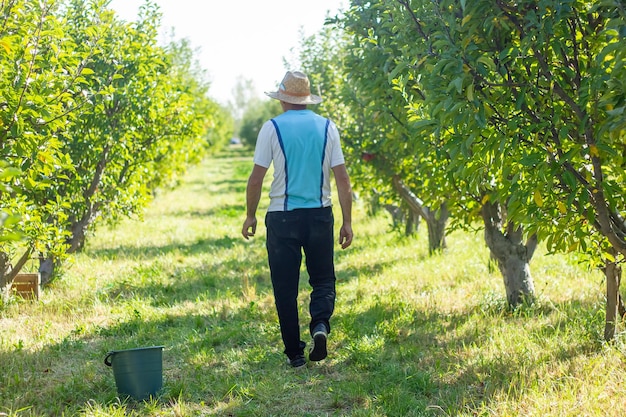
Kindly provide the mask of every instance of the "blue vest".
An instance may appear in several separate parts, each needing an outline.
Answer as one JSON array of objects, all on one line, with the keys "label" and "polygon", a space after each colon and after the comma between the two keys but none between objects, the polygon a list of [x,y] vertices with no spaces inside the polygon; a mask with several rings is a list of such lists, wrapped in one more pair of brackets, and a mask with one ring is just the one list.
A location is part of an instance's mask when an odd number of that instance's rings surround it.
[{"label": "blue vest", "polygon": [[329,167],[324,168],[324,164],[327,141],[327,132],[329,124],[329,120],[309,110],[298,110],[296,111],[288,111],[271,120],[276,130],[279,143],[285,159],[285,182],[286,186],[285,193],[284,210],[287,211],[301,208],[318,208],[323,207],[322,197],[325,175],[329,175]]}]

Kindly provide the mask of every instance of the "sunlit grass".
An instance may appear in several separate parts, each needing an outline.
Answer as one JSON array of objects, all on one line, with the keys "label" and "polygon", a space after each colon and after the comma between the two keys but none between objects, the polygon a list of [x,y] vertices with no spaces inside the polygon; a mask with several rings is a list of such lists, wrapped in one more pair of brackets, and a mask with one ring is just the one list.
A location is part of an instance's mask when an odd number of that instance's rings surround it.
[{"label": "sunlit grass", "polygon": [[[578,265],[573,255],[546,256],[540,249],[531,264],[538,300],[513,311],[506,306],[501,275],[489,268],[489,255],[480,233],[452,232],[445,252],[429,256],[424,223],[417,235],[407,238],[392,230],[385,211],[369,217],[363,201],[355,202],[355,243],[346,251],[337,250],[338,299],[329,341],[330,357],[296,373],[285,364],[265,256],[263,216],[267,201],[259,208],[259,233],[249,242],[240,237],[246,177],[252,165],[249,153],[231,150],[227,158],[210,159],[187,174],[177,189],[158,193],[142,220],[128,220],[115,227],[101,227],[89,240],[86,249],[68,262],[59,277],[36,302],[14,300],[0,308],[0,411],[12,416],[422,416],[597,416],[626,414],[623,333],[610,345],[602,341],[604,316],[602,275]],[[118,397],[112,373],[102,362],[107,351],[149,345],[164,345],[164,387],[158,397],[144,403]],[[308,342],[308,287],[303,269],[300,315],[303,339]]]}]

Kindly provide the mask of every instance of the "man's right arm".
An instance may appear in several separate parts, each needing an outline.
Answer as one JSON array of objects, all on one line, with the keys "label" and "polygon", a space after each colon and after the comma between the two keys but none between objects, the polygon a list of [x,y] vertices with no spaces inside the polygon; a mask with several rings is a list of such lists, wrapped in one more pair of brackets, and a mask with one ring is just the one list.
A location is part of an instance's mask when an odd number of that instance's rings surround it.
[{"label": "man's right arm", "polygon": [[257,224],[256,213],[261,196],[263,180],[268,169],[259,165],[255,164],[251,174],[248,180],[246,191],[246,218],[243,225],[242,232],[243,237],[246,239],[255,235]]},{"label": "man's right arm", "polygon": [[344,249],[350,246],[353,238],[352,223],[352,192],[350,180],[345,164],[341,164],[332,168],[334,174],[343,221],[340,231],[339,242],[343,250]]}]

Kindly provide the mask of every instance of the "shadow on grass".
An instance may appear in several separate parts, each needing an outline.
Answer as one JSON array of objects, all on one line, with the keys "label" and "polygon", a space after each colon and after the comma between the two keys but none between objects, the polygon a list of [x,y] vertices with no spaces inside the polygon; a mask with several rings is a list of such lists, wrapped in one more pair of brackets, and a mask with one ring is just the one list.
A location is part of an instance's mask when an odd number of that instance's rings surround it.
[{"label": "shadow on grass", "polygon": [[188,244],[184,244],[176,242],[161,246],[144,246],[125,245],[112,248],[93,249],[89,251],[89,255],[95,258],[100,258],[105,260],[118,259],[131,259],[135,260],[139,259],[147,261],[170,254],[176,253],[187,256],[214,252],[217,250],[221,250],[233,248],[236,244],[242,244],[241,239],[237,236],[223,236],[218,238],[213,238],[199,239],[192,243]]},{"label": "shadow on grass", "polygon": [[[265,251],[261,246],[256,248],[257,252],[249,253],[249,245],[239,236],[224,236],[219,238],[200,239],[190,244],[173,243],[161,246],[121,246],[114,248],[94,249],[89,252],[92,257],[107,260],[137,260],[141,263],[128,272],[129,276],[101,289],[100,298],[108,300],[139,298],[153,305],[164,306],[196,300],[200,297],[209,297],[218,292],[240,293],[246,290],[245,286],[254,286],[257,292],[271,293],[271,286]],[[370,261],[359,266],[342,269],[337,269],[338,285],[351,281],[359,277],[369,277],[380,274],[397,260],[389,259],[385,261]],[[170,260],[179,257],[198,257],[202,260],[200,266],[179,265]],[[309,276],[304,269],[301,274],[301,284],[306,287]],[[170,279],[168,284],[161,284],[163,280],[168,281],[168,275]]]},{"label": "shadow on grass", "polygon": [[[195,314],[177,314],[176,308],[162,310],[161,314],[147,318],[137,311],[112,323],[90,328],[77,328],[63,340],[38,350],[26,350],[19,347],[0,352],[0,361],[5,371],[0,377],[0,405],[13,410],[28,406],[30,415],[76,415],[87,407],[109,407],[118,402],[112,370],[102,363],[107,351],[164,344],[164,388],[157,401],[166,409],[179,401],[204,405],[207,411],[224,402],[231,403],[230,415],[347,415],[366,408],[388,415],[414,416],[470,413],[472,407],[488,403],[497,395],[520,396],[545,358],[525,355],[521,352],[501,352],[493,356],[472,356],[466,348],[487,349],[491,333],[499,329],[473,329],[471,311],[462,311],[450,314],[432,310],[415,310],[398,296],[388,301],[375,297],[369,308],[337,315],[329,346],[331,350],[328,360],[318,365],[309,364],[305,373],[294,373],[285,365],[275,314],[252,301],[236,308],[225,303],[219,308]],[[553,310],[534,312],[542,316],[559,310],[559,317],[552,326],[541,328],[539,336],[548,339],[556,337],[575,321],[580,328],[572,331],[584,333],[598,324],[593,319],[599,314],[590,303],[575,301],[556,305]],[[582,338],[547,354],[564,362],[598,349],[592,338]],[[176,288],[171,296],[177,301],[194,298],[187,294],[194,287],[182,285]],[[155,299],[162,288],[148,286],[135,296]],[[278,394],[292,399],[290,404],[282,404],[274,398]],[[143,405],[134,403],[131,407],[140,415]],[[504,322],[521,320],[514,315],[507,315]],[[298,404],[304,398],[317,400]],[[219,301],[220,294],[213,294],[214,300]]]},{"label": "shadow on grass", "polygon": [[229,193],[234,193],[242,196],[242,200],[245,196],[245,192],[247,185],[247,181],[243,181],[239,179],[229,179],[227,180],[223,180],[212,182],[211,184],[217,187],[218,190],[222,190]]},{"label": "shadow on grass", "polygon": [[471,352],[493,351],[490,344],[495,334],[501,330],[496,327],[476,329],[471,311],[462,311],[452,314],[435,311],[412,309],[398,298],[386,303],[374,295],[375,300],[369,309],[336,316],[337,325],[344,333],[337,349],[347,352],[341,365],[357,378],[352,382],[370,399],[375,398],[375,405],[390,415],[416,416],[429,415],[447,415],[472,414],[472,409],[489,404],[491,398],[521,397],[536,378],[539,367],[545,365],[546,357],[568,364],[572,359],[596,352],[600,346],[599,336],[592,330],[600,327],[600,313],[592,302],[571,301],[548,308],[534,309],[524,317],[506,312],[494,312],[496,317],[506,316],[504,322],[514,326],[539,317],[553,316],[555,321],[548,327],[539,326],[533,336],[538,345],[563,335],[569,325],[572,337],[567,340],[569,344],[560,343],[552,351],[542,351],[542,356],[534,356],[522,345],[518,351],[505,351],[476,356]]},{"label": "shadow on grass", "polygon": [[169,214],[176,217],[186,217],[207,219],[224,218],[239,218],[243,219],[245,214],[245,205],[243,204],[237,204],[223,205],[205,210],[190,209],[188,210],[179,210],[168,213]]},{"label": "shadow on grass", "polygon": [[[159,345],[164,345],[164,387],[158,400],[166,409],[181,398],[194,402],[218,402],[232,391],[233,386],[240,383],[239,378],[247,374],[259,372],[259,368],[279,367],[280,354],[272,350],[263,349],[253,355],[248,355],[252,345],[267,346],[265,336],[251,318],[255,318],[254,305],[237,312],[233,311],[181,316],[170,314],[158,319],[147,320],[138,313],[111,326],[97,328],[93,331],[73,335],[58,343],[35,352],[23,350],[16,346],[14,350],[0,353],[0,360],[6,370],[7,364],[13,364],[13,371],[1,374],[0,379],[3,388],[0,396],[1,412],[21,410],[35,416],[77,415],[87,407],[99,406],[104,409],[119,402],[112,369],[104,365],[103,361],[108,351]],[[138,409],[138,415],[143,415],[140,410],[144,406],[131,400],[129,407]]]},{"label": "shadow on grass", "polygon": [[[99,296],[102,300],[141,299],[147,305],[152,305],[158,307],[169,307],[189,301],[193,302],[210,299],[220,295],[227,296],[242,296],[254,286],[255,293],[265,293],[271,290],[269,274],[259,273],[264,265],[260,260],[257,265],[249,262],[243,263],[238,259],[219,260],[196,267],[187,266],[175,267],[168,272],[168,284],[161,284],[161,278],[150,279],[149,267],[143,267],[137,271],[136,275],[149,278],[138,281],[133,279],[123,280],[104,288]],[[156,273],[161,274],[162,268],[156,268]]]},{"label": "shadow on grass", "polygon": [[[174,245],[141,249],[136,255],[157,257],[165,253],[178,252],[188,255],[219,249],[214,261],[197,267],[179,266],[168,271],[176,280],[170,285],[161,285],[158,281],[122,282],[105,289],[103,300],[141,300],[140,305],[151,305],[164,312],[158,318],[146,318],[138,311],[113,323],[89,330],[79,329],[61,342],[36,353],[19,351],[0,353],[0,361],[17,361],[14,372],[0,378],[5,393],[23,391],[27,381],[52,378],[59,382],[49,397],[64,400],[54,404],[46,398],[29,392],[10,401],[5,395],[0,396],[0,403],[16,408],[30,404],[43,415],[71,414],[85,408],[88,398],[104,408],[117,402],[112,372],[100,363],[108,350],[165,344],[164,361],[165,385],[158,402],[165,408],[179,401],[206,405],[206,409],[216,409],[219,403],[229,403],[231,415],[350,415],[364,409],[377,410],[386,415],[427,416],[470,414],[498,398],[520,398],[547,359],[567,363],[573,359],[598,350],[598,339],[592,332],[600,327],[598,306],[590,302],[575,300],[553,305],[528,306],[511,312],[503,300],[491,298],[467,311],[443,312],[438,309],[415,309],[401,293],[390,296],[364,293],[365,300],[357,300],[353,309],[335,315],[330,341],[331,357],[320,365],[310,365],[304,375],[292,374],[285,364],[274,311],[253,301],[235,306],[223,295],[227,293],[243,296],[242,275],[249,271],[248,283],[255,286],[258,293],[269,294],[271,290],[265,258],[229,258],[223,254],[244,244],[239,238],[224,237],[217,239],[205,239],[186,246]],[[493,352],[492,339],[506,326],[525,325],[538,318],[528,342],[539,343],[570,334],[563,342],[536,357],[522,346],[502,352]],[[346,280],[383,271],[388,264],[382,262],[369,262],[362,267],[337,272]],[[198,314],[177,314],[177,305],[208,299],[212,307]],[[284,404],[271,400],[277,395],[276,384],[281,385],[280,394],[296,399],[311,398],[316,400],[293,410],[294,403]],[[50,389],[50,384],[36,383],[32,389]],[[100,251],[98,256],[117,256],[117,252]],[[62,369],[65,362],[73,364],[71,370]],[[149,276],[143,269],[138,275]],[[300,322],[306,327],[304,315]]]}]

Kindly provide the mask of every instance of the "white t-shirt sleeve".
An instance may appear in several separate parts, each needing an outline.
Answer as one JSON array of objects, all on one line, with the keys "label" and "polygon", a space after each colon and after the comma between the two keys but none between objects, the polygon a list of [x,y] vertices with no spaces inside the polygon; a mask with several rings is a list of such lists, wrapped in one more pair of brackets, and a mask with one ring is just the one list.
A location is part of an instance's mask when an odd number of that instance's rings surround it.
[{"label": "white t-shirt sleeve", "polygon": [[270,121],[266,121],[263,125],[259,132],[256,143],[254,156],[253,160],[255,164],[259,165],[268,169],[272,161],[272,138],[277,135],[273,123]]},{"label": "white t-shirt sleeve", "polygon": [[345,159],[341,147],[340,138],[338,130],[335,124],[331,121],[329,125],[328,132],[328,139],[331,143],[330,150],[331,150],[330,161],[330,167],[333,168],[339,165],[345,164]]}]

